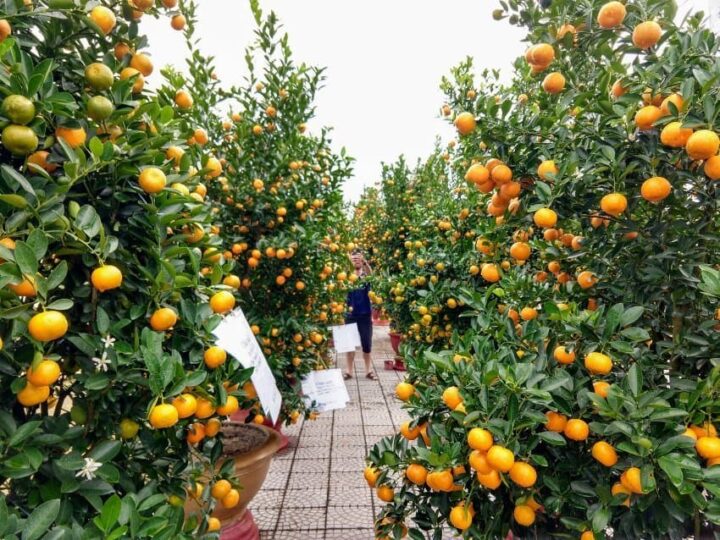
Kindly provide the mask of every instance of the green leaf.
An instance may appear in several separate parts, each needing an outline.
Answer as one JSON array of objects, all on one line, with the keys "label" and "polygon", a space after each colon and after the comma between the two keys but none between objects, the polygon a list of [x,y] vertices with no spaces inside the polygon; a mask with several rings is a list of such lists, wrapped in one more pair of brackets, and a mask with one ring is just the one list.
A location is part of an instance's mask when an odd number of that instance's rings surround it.
[{"label": "green leaf", "polygon": [[96,445],[88,454],[88,456],[98,462],[104,463],[112,460],[120,451],[122,447],[122,442],[115,440],[105,440]]},{"label": "green leaf", "polygon": [[630,391],[633,395],[637,397],[640,393],[642,389],[643,382],[642,373],[639,368],[637,364],[633,364],[628,371],[627,377],[628,385]]},{"label": "green leaf", "polygon": [[81,207],[75,220],[75,226],[81,230],[90,238],[92,238],[98,234],[102,225],[99,217],[94,207],[89,205],[85,205]]},{"label": "green leaf", "polygon": [[2,171],[2,175],[8,183],[12,185],[16,185],[20,187],[28,193],[34,196],[36,196],[34,189],[28,180],[21,174],[11,167],[7,165],[2,165],[0,170]]},{"label": "green leaf", "polygon": [[36,540],[42,537],[53,523],[58,515],[60,508],[60,499],[53,499],[36,507],[26,521],[22,533],[22,540]]},{"label": "green leaf", "polygon": [[628,308],[623,314],[620,322],[621,326],[625,327],[637,321],[642,315],[644,311],[644,307],[640,306],[633,306],[635,307]]},{"label": "green leaf", "polygon": [[558,433],[549,431],[543,431],[538,433],[538,437],[549,444],[557,446],[562,446],[566,445],[566,441],[564,437]]},{"label": "green leaf", "polygon": [[592,519],[592,527],[594,531],[603,531],[607,526],[609,522],[611,515],[611,510],[608,508],[603,506],[598,508],[594,513]]},{"label": "green leaf", "polygon": [[28,202],[27,199],[21,196],[13,194],[0,194],[0,200],[16,208],[24,208],[28,206]]},{"label": "green leaf", "polygon": [[666,474],[672,483],[672,484],[679,488],[683,482],[683,472],[673,455],[669,455],[663,456],[658,459],[658,463],[660,467]]},{"label": "green leaf", "polygon": [[94,522],[100,529],[107,533],[116,525],[120,514],[122,503],[120,498],[114,493],[110,498],[105,501],[100,516],[95,518]]},{"label": "green leaf", "polygon": [[10,447],[18,446],[19,445],[26,440],[36,432],[42,422],[37,420],[22,424],[13,434],[7,442],[7,446]]},{"label": "green leaf", "polygon": [[17,241],[15,249],[15,260],[22,274],[34,276],[38,270],[38,260],[33,250],[24,241]]}]

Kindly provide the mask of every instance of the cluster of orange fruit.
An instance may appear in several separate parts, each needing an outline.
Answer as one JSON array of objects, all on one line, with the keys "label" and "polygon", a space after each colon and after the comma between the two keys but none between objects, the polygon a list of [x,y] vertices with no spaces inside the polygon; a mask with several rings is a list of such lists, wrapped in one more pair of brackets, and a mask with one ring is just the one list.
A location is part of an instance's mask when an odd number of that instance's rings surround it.
[{"label": "cluster of orange fruit", "polygon": [[484,165],[477,163],[470,166],[465,175],[465,179],[476,186],[482,193],[489,193],[496,189],[487,206],[487,213],[496,218],[496,223],[503,223],[505,210],[515,213],[519,208],[519,198],[522,188],[521,184],[513,179],[513,172],[508,166],[498,159],[492,158]]}]

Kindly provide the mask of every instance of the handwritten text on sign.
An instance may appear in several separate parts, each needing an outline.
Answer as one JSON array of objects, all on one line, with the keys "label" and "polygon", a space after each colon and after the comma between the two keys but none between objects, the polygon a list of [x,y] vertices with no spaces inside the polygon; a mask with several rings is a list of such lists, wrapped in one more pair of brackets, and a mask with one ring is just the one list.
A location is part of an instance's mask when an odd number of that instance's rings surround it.
[{"label": "handwritten text on sign", "polygon": [[237,308],[227,315],[213,332],[217,339],[217,345],[237,359],[244,368],[253,368],[251,379],[266,416],[273,422],[277,421],[280,410],[282,398],[271,370],[243,312],[241,308]]}]

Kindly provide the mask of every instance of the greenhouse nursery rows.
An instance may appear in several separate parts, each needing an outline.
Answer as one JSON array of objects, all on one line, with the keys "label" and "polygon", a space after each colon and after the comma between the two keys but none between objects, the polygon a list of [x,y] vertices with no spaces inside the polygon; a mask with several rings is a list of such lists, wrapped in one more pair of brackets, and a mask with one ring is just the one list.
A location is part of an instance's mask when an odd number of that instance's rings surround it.
[{"label": "greenhouse nursery rows", "polygon": [[[242,529],[248,503],[260,489],[280,440],[281,425],[308,422],[322,414],[301,388],[303,378],[339,364],[331,329],[346,320],[350,292],[367,289],[376,315],[387,317],[405,372],[390,399],[401,400],[409,418],[395,435],[378,439],[356,473],[372,487],[377,515],[366,527],[380,539],[720,538],[720,441],[715,426],[720,416],[720,232],[717,207],[720,172],[720,44],[700,12],[681,17],[673,0],[496,0],[492,24],[524,27],[528,51],[512,65],[477,73],[470,56],[443,79],[440,115],[453,125],[457,136],[415,164],[404,158],[378,166],[383,178],[351,205],[343,200],[343,184],[353,176],[351,156],[332,148],[328,129],[308,130],[325,71],[296,62],[276,15],[250,0],[256,30],[244,43],[245,84],[227,87],[214,74],[214,59],[203,53],[195,0],[3,0],[0,4],[0,402],[0,539],[259,538],[257,527]],[[160,17],[184,36],[186,67],[155,67],[141,20]],[[259,385],[261,375],[277,384],[276,410]],[[356,272],[350,258],[363,250],[374,273]]]}]

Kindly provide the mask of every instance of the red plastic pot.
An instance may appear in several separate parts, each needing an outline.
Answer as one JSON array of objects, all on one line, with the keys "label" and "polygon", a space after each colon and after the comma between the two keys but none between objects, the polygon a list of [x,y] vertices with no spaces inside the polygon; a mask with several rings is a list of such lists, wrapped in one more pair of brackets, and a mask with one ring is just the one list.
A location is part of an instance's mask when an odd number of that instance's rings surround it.
[{"label": "red plastic pot", "polygon": [[390,332],[389,334],[391,343],[391,346],[394,352],[397,354],[399,353],[399,346],[402,340],[402,335],[398,333],[394,332]]}]

